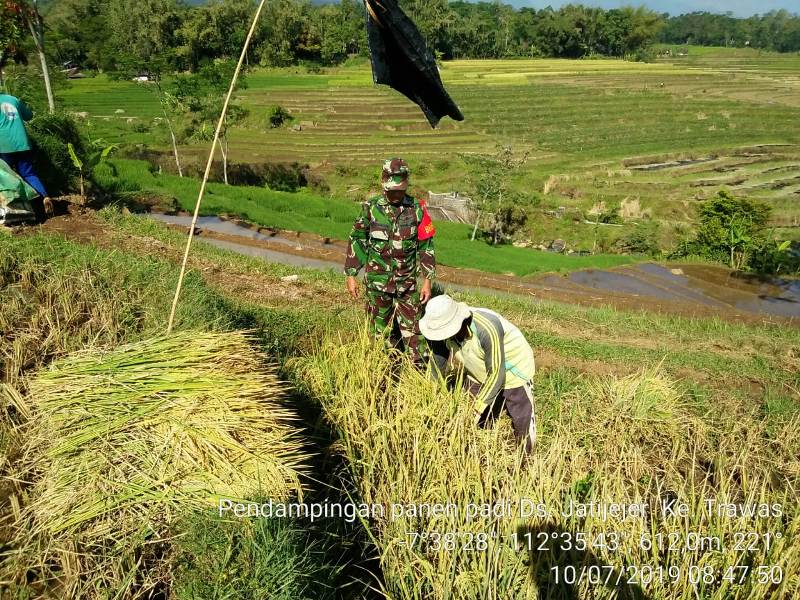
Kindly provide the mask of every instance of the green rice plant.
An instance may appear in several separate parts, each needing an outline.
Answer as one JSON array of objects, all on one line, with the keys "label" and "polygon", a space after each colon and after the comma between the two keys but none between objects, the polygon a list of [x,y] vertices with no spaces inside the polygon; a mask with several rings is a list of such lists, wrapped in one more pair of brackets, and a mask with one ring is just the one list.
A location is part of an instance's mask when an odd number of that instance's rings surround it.
[{"label": "green rice plant", "polygon": [[338,597],[332,585],[341,568],[332,562],[333,540],[321,540],[312,536],[305,525],[290,519],[271,518],[247,519],[225,519],[210,511],[193,514],[180,528],[186,533],[176,541],[174,580],[171,587],[172,596],[178,600],[221,600],[225,599],[248,600],[325,600]]},{"label": "green rice plant", "polygon": [[300,479],[306,457],[292,427],[293,416],[281,400],[286,386],[251,347],[246,334],[187,331],[172,336],[152,338],[111,349],[76,353],[51,365],[30,379],[28,396],[16,409],[28,418],[24,431],[26,442],[17,478],[28,482],[23,512],[17,521],[13,551],[5,556],[3,579],[20,582],[33,571],[42,583],[58,582],[66,598],[141,597],[169,577],[168,562],[155,560],[166,552],[175,521],[183,515],[215,506],[221,498],[246,499],[254,494],[283,500],[302,493]]},{"label": "green rice plant", "polygon": [[[362,197],[377,182],[376,158],[396,152],[399,141],[412,162],[413,186],[421,190],[462,191],[467,166],[457,156],[482,153],[500,142],[530,149],[533,158],[510,187],[527,194],[543,189],[552,178],[560,181],[544,198],[552,210],[563,205],[575,216],[602,202],[607,208],[636,201],[642,214],[664,223],[658,245],[666,249],[681,239],[673,227],[696,218],[692,198],[702,199],[728,181],[741,193],[774,205],[777,226],[797,221],[797,163],[796,92],[797,56],[787,55],[732,57],[698,55],[646,66],[621,60],[461,60],[442,63],[442,79],[469,119],[460,124],[445,120],[435,132],[428,128],[418,110],[392,91],[372,85],[368,65],[345,67],[321,75],[272,69],[256,69],[248,75],[249,86],[240,99],[253,116],[231,131],[231,158],[237,162],[304,162],[322,171],[334,170],[327,178],[335,197]],[[160,114],[157,100],[142,86],[101,76],[74,82],[60,94],[69,110],[88,114],[93,132],[128,148],[145,146],[159,152],[172,151],[166,122],[153,122],[150,134],[138,132],[126,122],[133,117],[149,121]],[[537,210],[530,212],[526,236],[536,244],[563,238],[574,250],[594,249],[598,228],[572,219],[551,218]],[[286,106],[302,125],[302,133],[288,128],[271,129],[261,114],[271,105]],[[651,170],[624,167],[714,155],[714,162]],[[220,204],[227,204],[259,221],[259,202],[229,199],[215,189]],[[293,219],[294,225],[280,225],[290,217],[280,214],[266,223],[291,229],[299,225],[333,228],[339,224]],[[632,221],[641,221],[632,211],[612,239],[635,231]],[[181,149],[190,162],[203,151],[194,143]],[[746,77],[749,70],[766,76],[755,89]],[[177,194],[185,205],[194,200],[176,184]],[[760,144],[759,157],[740,155]],[[787,239],[797,239],[797,229],[786,229]]]},{"label": "green rice plant", "polygon": [[[489,429],[475,428],[470,400],[459,390],[451,391],[411,368],[403,359],[383,352],[365,335],[351,339],[329,339],[310,357],[295,360],[291,365],[310,394],[320,400],[325,414],[337,432],[359,493],[358,502],[384,507],[364,517],[382,568],[384,593],[391,599],[649,598],[654,599],[790,598],[800,592],[798,489],[797,435],[784,428],[788,439],[772,439],[757,410],[710,417],[654,365],[628,377],[572,375],[557,371],[558,383],[538,385],[537,407],[549,407],[540,414],[539,438],[533,455],[526,458],[514,444],[505,418]],[[758,517],[742,515],[733,505],[758,506],[769,514]],[[776,577],[766,582],[757,574],[760,565]],[[643,508],[608,514],[610,505]],[[745,577],[735,566],[751,569]],[[669,510],[676,505],[686,507],[675,513]]]}]

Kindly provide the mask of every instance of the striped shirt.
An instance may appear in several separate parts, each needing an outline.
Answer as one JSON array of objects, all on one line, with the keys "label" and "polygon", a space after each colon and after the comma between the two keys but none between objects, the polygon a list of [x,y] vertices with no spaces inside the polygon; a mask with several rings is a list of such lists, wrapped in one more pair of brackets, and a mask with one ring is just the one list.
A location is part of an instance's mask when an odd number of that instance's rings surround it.
[{"label": "striped shirt", "polygon": [[[481,390],[476,399],[476,404],[481,411],[493,403],[502,390],[522,387],[533,380],[535,369],[533,351],[519,329],[496,312],[483,308],[470,308],[472,316],[468,334],[465,340],[459,344],[452,339],[446,341],[450,356],[456,364],[463,367],[467,375],[481,384]],[[441,360],[437,360],[437,364],[441,364]]]}]

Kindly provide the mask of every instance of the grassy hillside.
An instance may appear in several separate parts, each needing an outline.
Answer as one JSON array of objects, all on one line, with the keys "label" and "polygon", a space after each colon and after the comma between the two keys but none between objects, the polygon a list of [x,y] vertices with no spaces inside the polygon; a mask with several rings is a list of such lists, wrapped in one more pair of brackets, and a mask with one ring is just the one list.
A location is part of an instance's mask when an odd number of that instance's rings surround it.
[{"label": "grassy hillside", "polygon": [[[304,192],[290,193],[255,187],[235,186],[213,183],[209,185],[201,211],[205,215],[227,214],[235,215],[259,225],[292,231],[312,232],[324,237],[343,240],[349,236],[353,222],[359,215],[361,205],[351,201]],[[556,254],[504,245],[492,246],[480,240],[470,241],[471,227],[459,223],[437,222],[436,247],[437,259],[441,264],[498,273],[511,273],[521,276],[544,272],[565,272],[589,267],[605,268],[629,263],[636,259],[628,256],[599,254],[590,256]],[[96,173],[99,184],[107,190],[119,193],[144,191],[176,198],[181,208],[186,211],[193,212],[200,185],[198,179],[153,173],[147,162],[120,159],[101,166]]]},{"label": "grassy hillside", "polygon": [[[796,201],[800,188],[800,135],[795,125],[800,109],[798,57],[752,51],[691,50],[687,57],[661,58],[657,64],[631,63],[618,60],[517,60],[453,61],[442,64],[442,79],[467,118],[461,124],[445,119],[437,130],[431,130],[418,108],[392,90],[372,84],[369,63],[359,59],[346,66],[310,73],[298,68],[252,71],[247,88],[236,94],[250,116],[231,132],[231,159],[238,162],[295,161],[308,164],[328,182],[335,197],[362,198],[375,187],[379,158],[400,153],[411,162],[415,191],[467,191],[462,154],[493,152],[497,144],[509,144],[530,158],[513,183],[521,191],[541,201],[521,236],[543,243],[560,236],[573,247],[594,245],[596,234],[581,218],[619,209],[627,225],[607,232],[601,242],[607,247],[644,219],[663,225],[656,235],[663,244],[672,241],[694,220],[696,202],[713,196],[723,186],[736,194],[764,200],[774,208],[773,225],[783,227],[781,235],[796,239],[800,215]],[[85,114],[93,135],[110,141],[168,150],[168,138],[157,99],[145,83],[111,82],[101,76],[76,82],[60,95],[66,108]],[[284,106],[296,117],[291,126],[271,130],[266,113],[274,105]],[[185,159],[199,161],[206,151],[206,145],[183,145]],[[564,205],[578,221],[566,223],[550,214]]]}]

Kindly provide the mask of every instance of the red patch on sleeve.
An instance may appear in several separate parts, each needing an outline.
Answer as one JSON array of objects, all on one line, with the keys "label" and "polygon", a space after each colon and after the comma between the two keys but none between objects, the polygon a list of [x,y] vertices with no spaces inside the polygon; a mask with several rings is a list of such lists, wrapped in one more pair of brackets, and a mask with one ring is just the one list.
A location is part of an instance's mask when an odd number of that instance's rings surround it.
[{"label": "red patch on sleeve", "polygon": [[423,217],[418,227],[418,240],[423,241],[432,238],[435,234],[435,228],[432,222],[432,220],[427,210],[426,204],[424,200],[420,200],[420,205],[423,211]]}]

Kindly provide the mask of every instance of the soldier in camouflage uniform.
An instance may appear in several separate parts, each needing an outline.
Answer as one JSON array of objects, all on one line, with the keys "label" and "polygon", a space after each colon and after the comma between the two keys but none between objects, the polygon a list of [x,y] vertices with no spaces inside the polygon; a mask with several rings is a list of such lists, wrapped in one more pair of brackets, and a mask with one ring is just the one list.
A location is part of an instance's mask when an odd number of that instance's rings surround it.
[{"label": "soldier in camouflage uniform", "polygon": [[[370,198],[363,206],[361,215],[355,222],[350,236],[345,268],[348,290],[354,299],[358,299],[359,293],[356,277],[361,269],[365,268],[367,310],[375,336],[384,336],[390,346],[399,346],[401,341],[414,362],[421,365],[427,353],[425,343],[419,328],[420,308],[431,298],[431,287],[435,272],[433,237],[434,229],[423,203],[407,194],[409,170],[405,161],[396,158],[384,161],[381,179],[384,194]],[[418,277],[420,273],[424,278],[422,289],[418,290]],[[395,318],[400,335],[395,334]]]}]

